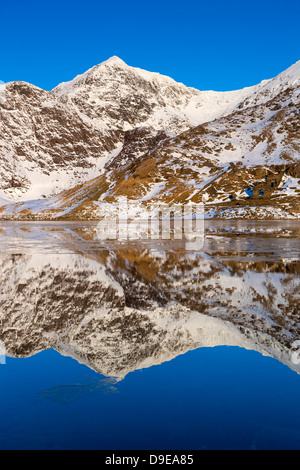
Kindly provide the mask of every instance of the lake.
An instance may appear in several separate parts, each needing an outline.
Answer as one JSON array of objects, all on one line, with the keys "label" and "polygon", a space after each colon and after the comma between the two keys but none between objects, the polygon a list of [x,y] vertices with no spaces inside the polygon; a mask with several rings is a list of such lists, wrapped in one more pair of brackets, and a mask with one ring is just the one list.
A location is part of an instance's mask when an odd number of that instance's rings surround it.
[{"label": "lake", "polygon": [[296,221],[261,221],[207,220],[205,224],[205,240],[200,249],[187,249],[183,240],[101,240],[97,222],[0,222],[0,344],[2,351],[0,370],[0,449],[156,449],[171,450],[234,449],[300,449],[300,342],[300,310],[300,223]]}]

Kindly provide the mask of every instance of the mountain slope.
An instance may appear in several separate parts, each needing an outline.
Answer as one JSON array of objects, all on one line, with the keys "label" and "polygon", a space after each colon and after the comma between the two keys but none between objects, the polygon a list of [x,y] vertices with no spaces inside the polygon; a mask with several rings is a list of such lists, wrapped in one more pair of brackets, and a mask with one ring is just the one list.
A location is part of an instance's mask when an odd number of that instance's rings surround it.
[{"label": "mountain slope", "polygon": [[13,82],[5,85],[5,100],[0,106],[0,156],[1,160],[0,175],[0,190],[3,197],[19,199],[39,196],[60,190],[69,185],[75,184],[81,176],[86,179],[91,178],[94,174],[98,174],[104,163],[103,157],[115,147],[110,134],[101,132],[82,120],[51,93],[40,89],[24,82]]}]

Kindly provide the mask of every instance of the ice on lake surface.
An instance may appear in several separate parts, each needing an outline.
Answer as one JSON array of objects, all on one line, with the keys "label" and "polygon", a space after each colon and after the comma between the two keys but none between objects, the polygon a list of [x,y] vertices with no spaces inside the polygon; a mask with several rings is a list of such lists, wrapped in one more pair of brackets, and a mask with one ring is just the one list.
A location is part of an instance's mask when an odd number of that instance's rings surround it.
[{"label": "ice on lake surface", "polygon": [[5,347],[6,365],[0,365],[0,448],[198,449],[225,448],[300,448],[300,411],[298,401],[300,386],[300,369],[295,341],[300,339],[299,317],[300,277],[300,224],[296,221],[205,221],[205,242],[200,251],[186,251],[183,240],[99,240],[97,222],[75,223],[2,222],[0,226],[0,343]]}]

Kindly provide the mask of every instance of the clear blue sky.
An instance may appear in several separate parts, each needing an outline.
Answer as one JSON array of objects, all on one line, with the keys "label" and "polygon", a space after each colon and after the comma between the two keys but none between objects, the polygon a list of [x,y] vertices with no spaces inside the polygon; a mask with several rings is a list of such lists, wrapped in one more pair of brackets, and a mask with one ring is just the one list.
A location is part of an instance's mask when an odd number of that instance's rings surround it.
[{"label": "clear blue sky", "polygon": [[6,1],[0,5],[0,79],[4,81],[23,80],[49,90],[60,82],[69,80],[80,73],[113,55],[117,55],[130,65],[165,74],[187,85],[202,89],[228,90],[249,86],[276,75],[300,59],[300,0],[150,0],[111,0],[105,2],[101,0],[55,0],[51,1],[23,0]]}]

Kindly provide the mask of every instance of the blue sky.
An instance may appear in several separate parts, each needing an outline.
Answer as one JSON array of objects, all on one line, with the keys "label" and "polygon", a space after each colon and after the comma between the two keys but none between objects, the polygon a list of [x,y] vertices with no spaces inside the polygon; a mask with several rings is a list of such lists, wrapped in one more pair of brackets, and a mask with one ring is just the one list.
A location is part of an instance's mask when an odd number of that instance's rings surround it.
[{"label": "blue sky", "polygon": [[112,0],[105,2],[101,0],[56,0],[43,2],[35,0],[15,0],[11,2],[1,2],[0,13],[0,79],[4,81],[23,80],[49,90],[61,82],[69,80],[96,64],[114,55],[121,57],[128,64],[171,76],[176,80],[200,89],[230,90],[252,85],[276,75],[300,59],[299,36],[300,0],[294,0],[214,0],[143,0]]}]

